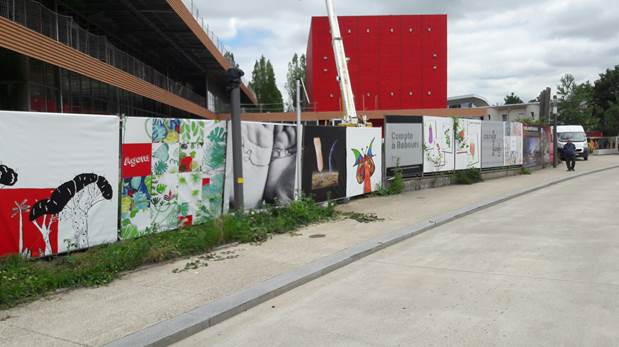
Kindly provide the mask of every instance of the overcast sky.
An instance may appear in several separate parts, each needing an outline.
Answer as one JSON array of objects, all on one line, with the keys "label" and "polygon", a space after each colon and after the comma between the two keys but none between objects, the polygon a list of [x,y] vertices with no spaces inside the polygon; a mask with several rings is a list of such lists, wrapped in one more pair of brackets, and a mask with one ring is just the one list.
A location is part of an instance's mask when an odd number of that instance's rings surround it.
[{"label": "overcast sky", "polygon": [[[448,96],[476,93],[487,98],[492,104],[502,102],[504,96],[513,91],[525,101],[535,98],[544,87],[551,86],[554,90],[561,76],[566,73],[573,73],[578,81],[595,80],[600,72],[619,63],[619,0],[524,0],[514,1],[452,0],[335,0],[337,15],[410,14],[448,14],[448,49],[449,53]],[[255,60],[262,54],[271,60],[275,68],[277,81],[283,94],[288,62],[295,52],[305,53],[311,17],[327,15],[324,0],[193,0],[211,27],[231,49],[249,79]]]}]

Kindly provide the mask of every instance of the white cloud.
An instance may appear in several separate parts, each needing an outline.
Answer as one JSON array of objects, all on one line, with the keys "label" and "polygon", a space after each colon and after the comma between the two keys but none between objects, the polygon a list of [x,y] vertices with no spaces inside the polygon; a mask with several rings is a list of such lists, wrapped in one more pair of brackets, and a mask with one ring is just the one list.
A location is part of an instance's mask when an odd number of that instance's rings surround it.
[{"label": "white cloud", "polygon": [[[485,96],[492,102],[501,102],[505,95],[514,92],[527,100],[534,98],[546,86],[555,87],[563,73],[573,73],[579,81],[595,80],[602,71],[619,63],[619,34],[616,29],[619,18],[619,2],[600,0],[524,0],[520,1],[446,0],[441,1],[429,0],[414,1],[388,0],[379,1],[361,0],[336,0],[336,11],[340,15],[447,13],[449,20],[449,95],[476,93]],[[213,30],[229,43],[236,58],[249,77],[255,61],[261,54],[272,60],[276,73],[276,77],[283,94],[288,61],[294,53],[305,53],[311,16],[324,16],[326,12],[323,0],[259,1],[237,0],[218,1],[194,0]]]}]

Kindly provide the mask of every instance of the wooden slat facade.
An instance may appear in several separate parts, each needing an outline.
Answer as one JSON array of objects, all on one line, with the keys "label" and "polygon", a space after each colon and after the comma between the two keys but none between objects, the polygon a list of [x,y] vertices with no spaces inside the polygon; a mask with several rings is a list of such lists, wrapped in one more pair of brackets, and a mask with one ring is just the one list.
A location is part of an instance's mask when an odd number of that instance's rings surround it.
[{"label": "wooden slat facade", "polygon": [[70,47],[5,18],[0,16],[0,46],[16,52],[74,72],[159,102],[196,115],[207,118],[215,118],[214,114],[204,107],[156,86],[139,78]]}]

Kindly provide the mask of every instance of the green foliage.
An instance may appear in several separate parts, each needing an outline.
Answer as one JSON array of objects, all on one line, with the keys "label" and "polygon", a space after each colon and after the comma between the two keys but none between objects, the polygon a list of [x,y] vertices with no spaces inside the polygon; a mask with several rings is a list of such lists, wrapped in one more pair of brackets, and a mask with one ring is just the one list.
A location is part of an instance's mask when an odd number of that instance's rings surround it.
[{"label": "green foliage", "polygon": [[225,52],[224,57],[229,61],[232,66],[237,67],[238,67],[238,64],[237,64],[233,53],[229,52]]},{"label": "green foliage", "polygon": [[248,86],[255,92],[258,103],[263,105],[265,110],[272,112],[283,112],[283,102],[282,95],[277,86],[273,67],[270,61],[263,56],[255,63],[252,75],[252,79]]},{"label": "green foliage", "polygon": [[460,171],[456,171],[454,175],[454,183],[458,184],[467,185],[471,185],[482,181],[481,173],[480,169],[471,168],[464,170]]},{"label": "green foliage", "polygon": [[218,127],[211,131],[207,137],[210,142],[209,161],[211,167],[223,167],[225,163],[226,150],[225,133],[224,129]]},{"label": "green foliage", "polygon": [[388,189],[390,194],[391,195],[395,195],[400,194],[405,191],[404,190],[405,188],[403,174],[402,170],[399,166],[395,168],[394,177],[390,184]]},{"label": "green foliage", "polygon": [[[293,110],[296,105],[296,81],[301,80],[304,84],[306,81],[306,58],[305,54],[299,55],[295,53],[288,65],[287,80],[285,87],[289,98],[289,104],[293,107],[289,107],[289,110]],[[303,94],[301,94],[301,100],[303,103]]]},{"label": "green foliage", "polygon": [[395,169],[393,177],[393,179],[389,185],[388,192],[389,190],[389,195],[393,195],[402,194],[403,191],[404,193],[404,176],[402,173],[402,169],[399,164]]},{"label": "green foliage", "polygon": [[504,103],[505,105],[516,104],[520,104],[524,103],[522,99],[513,92],[511,94],[506,96],[504,99]]},{"label": "green foliage", "polygon": [[0,308],[7,308],[29,300],[35,299],[59,289],[98,286],[108,284],[119,276],[122,272],[132,270],[144,265],[207,252],[216,246],[231,242],[263,242],[273,234],[290,232],[307,225],[329,220],[338,216],[333,204],[324,207],[308,199],[302,199],[284,207],[270,207],[263,211],[242,214],[226,215],[216,219],[207,220],[204,224],[176,231],[149,235],[112,244],[92,248],[84,252],[54,258],[48,261],[44,260],[33,261],[16,256],[0,258]]},{"label": "green foliage", "polygon": [[592,102],[593,87],[588,81],[581,84],[576,83],[574,76],[570,74],[566,74],[561,78],[561,82],[557,87],[559,120],[560,124],[571,125],[581,125],[587,130],[596,128],[598,121],[592,116],[594,106]]},{"label": "green foliage", "polygon": [[599,122],[599,129],[609,136],[613,136],[619,134],[619,64],[612,69],[607,69],[605,73],[600,74],[600,79],[595,82],[592,89],[592,100],[594,107],[594,115]]},{"label": "green foliage", "polygon": [[385,196],[398,195],[404,192],[405,187],[402,169],[398,165],[394,171],[394,176],[390,183],[387,187],[381,187],[373,194],[379,196]]},{"label": "green foliage", "polygon": [[520,172],[521,175],[531,175],[531,171],[527,168],[525,167],[521,167]]}]

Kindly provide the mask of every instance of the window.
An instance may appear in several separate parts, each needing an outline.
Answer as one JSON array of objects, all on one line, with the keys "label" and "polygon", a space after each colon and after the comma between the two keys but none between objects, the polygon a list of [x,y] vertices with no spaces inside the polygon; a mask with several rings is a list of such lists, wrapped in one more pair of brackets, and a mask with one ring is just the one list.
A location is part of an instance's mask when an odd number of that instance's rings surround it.
[{"label": "window", "polygon": [[508,121],[508,115],[507,114],[503,114],[502,116],[502,120],[504,121]]},{"label": "window", "polygon": [[38,112],[47,112],[46,101],[46,93],[45,88],[36,84],[30,83],[30,110]]},{"label": "window", "polygon": [[586,134],[582,132],[566,132],[562,133],[558,133],[558,139],[562,142],[566,142],[567,140],[571,140],[575,142],[583,142],[587,140]]}]

